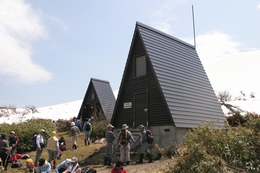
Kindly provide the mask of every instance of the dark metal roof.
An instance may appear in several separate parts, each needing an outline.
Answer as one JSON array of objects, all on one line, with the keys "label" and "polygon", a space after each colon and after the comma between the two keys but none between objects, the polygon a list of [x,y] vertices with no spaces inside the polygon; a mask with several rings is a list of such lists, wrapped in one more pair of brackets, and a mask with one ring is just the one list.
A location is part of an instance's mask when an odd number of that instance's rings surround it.
[{"label": "dark metal roof", "polygon": [[225,117],[208,78],[201,62],[195,49],[195,47],[178,39],[141,23],[137,22],[136,27],[137,32],[139,33],[145,49],[148,60],[151,62],[153,68],[161,90],[163,94],[176,127],[189,127],[187,128],[197,127],[200,121],[212,121],[217,126],[223,126],[223,122]]},{"label": "dark metal roof", "polygon": [[91,81],[93,85],[100,103],[103,111],[106,116],[107,119],[111,119],[111,117],[113,113],[115,102],[115,98],[111,87],[108,81],[101,80],[99,79],[91,78]]}]

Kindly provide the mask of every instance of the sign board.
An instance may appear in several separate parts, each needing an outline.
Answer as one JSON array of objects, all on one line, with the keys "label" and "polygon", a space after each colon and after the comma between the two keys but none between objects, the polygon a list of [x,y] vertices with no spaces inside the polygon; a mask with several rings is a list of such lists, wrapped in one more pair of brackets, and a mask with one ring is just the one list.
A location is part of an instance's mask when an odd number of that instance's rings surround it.
[{"label": "sign board", "polygon": [[132,102],[127,102],[125,103],[124,104],[124,109],[132,108]]}]

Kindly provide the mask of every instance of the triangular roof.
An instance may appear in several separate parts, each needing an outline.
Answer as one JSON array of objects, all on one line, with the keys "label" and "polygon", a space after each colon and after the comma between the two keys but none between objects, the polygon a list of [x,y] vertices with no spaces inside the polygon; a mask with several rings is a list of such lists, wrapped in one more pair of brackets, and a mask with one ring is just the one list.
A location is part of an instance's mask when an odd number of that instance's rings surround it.
[{"label": "triangular roof", "polygon": [[[129,62],[130,56],[133,46],[135,38],[139,35],[148,60],[152,65],[153,71],[168,108],[174,123],[176,127],[190,128],[197,127],[200,121],[212,121],[218,126],[223,126],[223,122],[225,118],[209,80],[199,58],[194,46],[162,32],[141,23],[137,22],[131,48],[129,52],[127,64]],[[123,84],[128,64],[126,65],[118,96],[120,99],[120,91]],[[115,117],[113,115],[112,122]],[[116,101],[116,106],[119,104]]]},{"label": "triangular roof", "polygon": [[90,82],[88,88],[85,95],[84,99],[82,103],[81,110],[84,103],[85,101],[86,103],[91,87],[93,86],[97,97],[101,106],[102,109],[105,115],[107,120],[110,119],[113,113],[115,102],[115,98],[111,87],[108,81],[92,78],[91,77]]}]

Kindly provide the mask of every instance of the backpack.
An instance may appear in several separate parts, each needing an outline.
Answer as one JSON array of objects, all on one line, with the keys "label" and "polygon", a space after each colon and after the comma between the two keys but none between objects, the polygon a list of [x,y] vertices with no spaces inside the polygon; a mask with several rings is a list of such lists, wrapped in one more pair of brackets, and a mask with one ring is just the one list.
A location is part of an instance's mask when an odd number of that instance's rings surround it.
[{"label": "backpack", "polygon": [[17,145],[18,146],[19,146],[21,142],[19,141],[21,141],[19,136],[15,136],[16,140],[17,142],[18,140]]},{"label": "backpack", "polygon": [[90,124],[89,123],[85,123],[85,131],[90,131],[91,129]]},{"label": "backpack", "polygon": [[98,172],[94,169],[88,166],[87,166],[83,168],[81,172],[82,173],[94,173]]},{"label": "backpack", "polygon": [[153,143],[153,138],[154,138],[151,131],[150,130],[146,130],[146,134],[147,138],[146,142],[149,144]]},{"label": "backpack", "polygon": [[37,147],[36,141],[37,135],[34,135],[31,139],[31,144],[33,147]]},{"label": "backpack", "polygon": [[124,129],[122,129],[120,133],[120,144],[124,145],[128,143],[128,140],[127,142],[128,138],[128,130]]}]

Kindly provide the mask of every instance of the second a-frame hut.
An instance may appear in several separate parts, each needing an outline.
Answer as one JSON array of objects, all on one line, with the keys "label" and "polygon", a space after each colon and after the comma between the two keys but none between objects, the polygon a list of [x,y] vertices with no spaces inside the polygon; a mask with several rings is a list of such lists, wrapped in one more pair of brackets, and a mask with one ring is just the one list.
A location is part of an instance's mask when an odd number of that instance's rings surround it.
[{"label": "second a-frame hut", "polygon": [[91,79],[84,98],[80,109],[79,111],[78,118],[82,118],[83,122],[86,118],[94,117],[97,120],[110,120],[112,116],[114,108],[115,102],[115,98],[112,90],[110,85],[108,81],[106,81],[98,79],[91,78]]},{"label": "second a-frame hut", "polygon": [[222,126],[225,119],[223,112],[200,60],[194,46],[162,32],[141,23],[137,22],[128,57],[121,83],[113,115],[111,122],[116,128],[120,128],[125,123],[132,128],[137,128],[141,124],[149,127],[153,133],[155,142],[164,145],[179,143],[183,141],[183,137],[187,132],[191,128],[197,127],[201,121],[210,121],[214,122],[215,126]]}]

